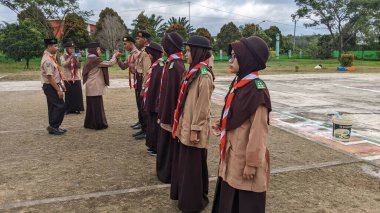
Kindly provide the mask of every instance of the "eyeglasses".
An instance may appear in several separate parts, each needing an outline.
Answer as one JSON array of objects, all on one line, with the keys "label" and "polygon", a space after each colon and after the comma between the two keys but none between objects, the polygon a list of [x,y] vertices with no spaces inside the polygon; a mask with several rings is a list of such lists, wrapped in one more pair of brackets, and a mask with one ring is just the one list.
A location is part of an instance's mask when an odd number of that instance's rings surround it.
[{"label": "eyeglasses", "polygon": [[236,59],[236,55],[235,54],[231,54],[229,57],[229,61],[232,62]]}]

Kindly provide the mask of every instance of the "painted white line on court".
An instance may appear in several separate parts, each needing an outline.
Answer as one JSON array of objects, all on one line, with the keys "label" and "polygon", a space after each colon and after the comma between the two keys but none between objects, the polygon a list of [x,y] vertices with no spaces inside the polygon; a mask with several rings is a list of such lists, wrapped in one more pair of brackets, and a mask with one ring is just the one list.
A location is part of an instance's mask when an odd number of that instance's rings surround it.
[{"label": "painted white line on court", "polygon": [[333,84],[336,86],[345,88],[358,90],[367,91],[371,92],[380,93],[380,90],[378,90],[366,89],[357,87],[345,86],[337,84]]},{"label": "painted white line on court", "polygon": [[360,159],[371,161],[375,160],[379,160],[380,159],[380,155],[377,155],[373,156],[363,157]]},{"label": "painted white line on court", "polygon": [[[139,192],[160,189],[169,188],[171,184],[160,184],[158,185],[146,186],[133,188],[110,191],[97,192],[85,194],[77,195],[66,196],[37,200],[23,201],[11,203],[0,204],[0,210],[7,210],[16,208],[29,207],[38,205],[49,204],[53,203],[74,201],[78,200],[94,198],[99,198],[105,196],[112,196]],[[319,168],[334,166],[343,165],[362,162],[358,160],[354,160],[352,161],[335,161],[319,163],[311,164],[307,165],[293,166],[275,169],[271,170],[271,174],[276,174],[294,171],[298,171]],[[218,177],[210,177],[208,181],[216,181]]]}]

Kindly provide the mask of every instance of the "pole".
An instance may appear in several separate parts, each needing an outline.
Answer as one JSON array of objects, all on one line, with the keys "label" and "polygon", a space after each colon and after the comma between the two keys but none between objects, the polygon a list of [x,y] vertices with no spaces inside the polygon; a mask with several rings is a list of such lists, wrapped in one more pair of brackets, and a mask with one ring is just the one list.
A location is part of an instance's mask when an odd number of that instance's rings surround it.
[{"label": "pole", "polygon": [[293,51],[295,51],[295,47],[296,43],[295,44],[296,40],[295,36],[296,32],[296,25],[297,21],[298,20],[294,19],[295,25],[294,24],[294,29],[293,44]]},{"label": "pole", "polygon": [[[189,12],[188,10],[189,22],[189,26],[191,26],[191,21],[190,8],[190,0],[188,3],[188,8]],[[189,39],[190,37],[190,29],[189,27],[188,34]]]}]

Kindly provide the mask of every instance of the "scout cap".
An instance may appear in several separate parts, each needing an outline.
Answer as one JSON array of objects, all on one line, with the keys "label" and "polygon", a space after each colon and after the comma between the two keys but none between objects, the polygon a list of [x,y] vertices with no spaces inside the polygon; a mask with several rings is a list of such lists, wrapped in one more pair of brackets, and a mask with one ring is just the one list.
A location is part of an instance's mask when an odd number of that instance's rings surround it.
[{"label": "scout cap", "polygon": [[68,43],[64,43],[63,46],[65,48],[71,47],[75,47],[75,44],[72,42],[66,42]]},{"label": "scout cap", "polygon": [[45,46],[46,45],[50,45],[59,43],[58,42],[58,40],[56,39],[44,39]]},{"label": "scout cap", "polygon": [[129,36],[125,36],[123,39],[124,42],[130,42],[135,43],[135,39],[133,37]]},{"label": "scout cap", "polygon": [[183,39],[181,35],[179,33],[175,32],[170,32],[172,33],[165,33],[164,38],[166,39],[180,51],[182,50]]},{"label": "scout cap", "polygon": [[147,51],[151,49],[152,50],[154,50],[162,53],[163,51],[162,47],[158,44],[154,42],[150,43],[149,45],[145,46],[147,50]]},{"label": "scout cap", "polygon": [[89,43],[85,46],[88,48],[95,48],[100,47],[100,44],[97,42],[93,42]]},{"label": "scout cap", "polygon": [[151,35],[151,34],[144,30],[139,30],[137,33],[137,35],[138,37],[150,39]]},{"label": "scout cap", "polygon": [[197,36],[192,36],[188,41],[183,43],[185,45],[191,46],[204,48],[207,49],[212,49],[211,45],[210,47],[210,42],[207,38],[202,36],[199,36],[195,35]]}]

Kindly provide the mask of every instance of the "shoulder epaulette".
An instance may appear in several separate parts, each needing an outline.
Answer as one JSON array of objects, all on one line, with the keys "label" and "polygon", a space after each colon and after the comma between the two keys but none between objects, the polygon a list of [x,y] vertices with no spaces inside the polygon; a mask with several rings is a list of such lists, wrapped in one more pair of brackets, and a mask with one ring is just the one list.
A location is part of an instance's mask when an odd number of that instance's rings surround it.
[{"label": "shoulder epaulette", "polygon": [[262,89],[266,89],[266,85],[265,84],[261,79],[257,78],[254,80],[254,81],[257,89],[260,90]]}]

